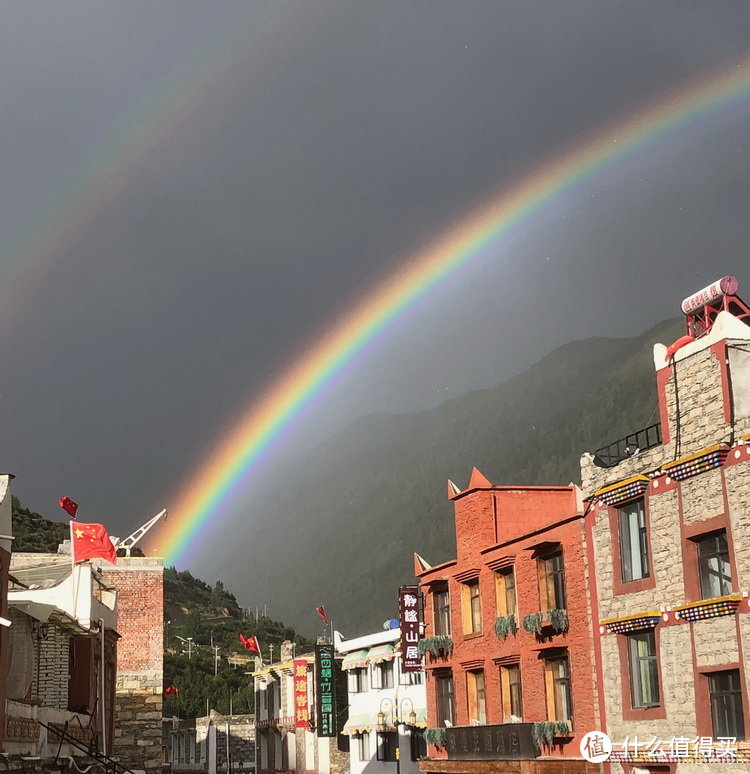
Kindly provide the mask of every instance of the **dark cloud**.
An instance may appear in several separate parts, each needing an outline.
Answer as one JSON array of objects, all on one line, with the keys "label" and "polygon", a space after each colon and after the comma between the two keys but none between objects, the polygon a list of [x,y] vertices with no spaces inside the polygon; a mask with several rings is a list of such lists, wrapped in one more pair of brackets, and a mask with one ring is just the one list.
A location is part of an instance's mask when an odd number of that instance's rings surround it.
[{"label": "dark cloud", "polygon": [[[3,116],[0,211],[7,267],[22,254],[12,246],[21,234],[44,227],[51,201],[63,201],[88,170],[106,170],[120,132],[137,139],[155,115],[169,115],[180,88],[195,81],[195,97],[136,162],[115,171],[120,191],[70,244],[61,239],[56,258],[0,336],[4,467],[18,474],[16,489],[28,505],[52,514],[57,496],[68,494],[123,533],[170,499],[251,399],[288,360],[314,344],[317,333],[448,224],[565,147],[747,54],[750,10],[746,3],[662,2],[460,2],[433,0],[299,3],[71,2],[62,5],[32,1],[3,7],[0,28],[0,110]],[[486,258],[468,265],[409,313],[353,368],[345,371],[290,443],[290,452],[367,411],[426,408],[453,394],[502,379],[566,340],[595,334],[630,335],[676,312],[678,299],[722,273],[735,272],[745,281],[750,179],[747,138],[748,105],[738,103],[634,156],[544,213]],[[221,46],[239,29],[247,34],[232,64],[213,79],[201,80],[226,52]]]}]

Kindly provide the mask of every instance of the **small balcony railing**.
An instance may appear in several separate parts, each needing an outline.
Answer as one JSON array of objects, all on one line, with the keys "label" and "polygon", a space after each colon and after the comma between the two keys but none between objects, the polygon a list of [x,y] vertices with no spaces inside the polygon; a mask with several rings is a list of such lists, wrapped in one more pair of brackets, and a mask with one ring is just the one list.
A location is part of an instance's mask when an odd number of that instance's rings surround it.
[{"label": "small balcony railing", "polygon": [[614,467],[624,460],[648,449],[662,444],[661,423],[656,423],[626,436],[614,442],[599,448],[594,453],[594,464],[599,467],[606,468]]}]

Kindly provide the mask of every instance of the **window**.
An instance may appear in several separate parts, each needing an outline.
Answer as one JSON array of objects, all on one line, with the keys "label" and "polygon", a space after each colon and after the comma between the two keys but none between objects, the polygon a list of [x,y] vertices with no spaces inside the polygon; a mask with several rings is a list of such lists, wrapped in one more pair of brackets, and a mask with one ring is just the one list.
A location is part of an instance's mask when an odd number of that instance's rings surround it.
[{"label": "window", "polygon": [[386,688],[394,688],[394,670],[392,661],[385,661],[374,665],[373,673],[373,688],[385,689]]},{"label": "window", "polygon": [[500,671],[502,698],[503,722],[513,722],[513,718],[521,719],[523,715],[520,667],[517,663],[512,665],[501,666]]},{"label": "window", "polygon": [[415,728],[411,728],[410,739],[410,744],[411,760],[416,761],[427,757],[427,749],[422,730]]},{"label": "window", "polygon": [[473,634],[482,632],[481,607],[479,580],[480,579],[476,578],[462,585],[461,591],[462,597],[462,610],[463,628],[464,634]]},{"label": "window", "polygon": [[640,499],[627,504],[618,509],[618,516],[622,582],[629,582],[649,577],[648,546],[644,502]]},{"label": "window", "polygon": [[370,733],[361,733],[356,735],[358,752],[360,761],[370,761]]},{"label": "window", "polygon": [[475,670],[467,672],[467,684],[468,698],[469,720],[470,725],[484,725],[487,723],[486,702],[485,679],[483,670]]},{"label": "window", "polygon": [[733,737],[737,739],[744,739],[744,719],[742,703],[742,694],[739,670],[728,670],[714,673],[708,676],[713,732],[713,737]]},{"label": "window", "polygon": [[434,626],[434,635],[451,635],[450,602],[449,591],[447,585],[436,588],[433,594]]},{"label": "window", "polygon": [[564,609],[566,605],[564,568],[563,557],[561,550],[539,559],[540,601],[543,609]]},{"label": "window", "polygon": [[405,686],[412,685],[421,685],[423,682],[423,672],[403,672],[399,671],[399,685]]},{"label": "window", "polygon": [[515,573],[513,567],[507,567],[499,571],[496,575],[496,595],[497,615],[502,616],[515,615],[517,611]]},{"label": "window", "polygon": [[723,529],[722,531],[703,536],[696,540],[701,591],[702,598],[707,599],[728,594],[732,592],[732,582],[726,533]]},{"label": "window", "polygon": [[350,693],[360,693],[368,691],[368,684],[367,675],[368,671],[367,667],[348,670],[348,688]]},{"label": "window", "polygon": [[572,721],[572,707],[569,662],[567,656],[547,659],[545,663],[545,675],[547,706],[548,719],[558,721]]},{"label": "window", "polygon": [[454,724],[454,702],[453,679],[451,674],[436,675],[436,692],[437,696],[438,724],[439,727],[444,727],[446,719],[450,724]]},{"label": "window", "polygon": [[377,737],[378,741],[377,752],[377,761],[397,761],[398,735],[396,731],[390,732],[378,732]]},{"label": "window", "polygon": [[628,635],[628,652],[632,708],[638,708],[656,707],[660,705],[660,697],[655,635],[653,631],[640,632],[642,633]]}]

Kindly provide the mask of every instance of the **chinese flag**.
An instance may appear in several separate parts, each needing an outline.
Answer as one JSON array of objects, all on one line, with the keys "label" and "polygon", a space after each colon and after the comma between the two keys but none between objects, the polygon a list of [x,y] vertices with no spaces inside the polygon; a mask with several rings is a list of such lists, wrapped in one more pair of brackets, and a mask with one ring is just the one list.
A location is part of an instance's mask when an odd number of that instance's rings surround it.
[{"label": "chinese flag", "polygon": [[68,497],[66,496],[61,498],[60,498],[58,502],[60,507],[72,518],[75,518],[79,505]]},{"label": "chinese flag", "polygon": [[177,687],[173,686],[168,686],[165,690],[165,694],[171,696],[177,695],[178,691]]},{"label": "chinese flag", "polygon": [[318,613],[321,618],[323,622],[327,624],[329,620],[326,614],[323,606],[322,605],[320,606],[315,608],[317,613]]},{"label": "chinese flag", "polygon": [[80,562],[88,559],[101,558],[116,564],[116,550],[110,539],[108,532],[103,525],[95,523],[86,523],[71,521],[72,547],[73,562]]},{"label": "chinese flag", "polygon": [[260,650],[258,641],[257,637],[245,638],[240,632],[239,637],[241,642],[246,650],[252,651],[260,654]]}]

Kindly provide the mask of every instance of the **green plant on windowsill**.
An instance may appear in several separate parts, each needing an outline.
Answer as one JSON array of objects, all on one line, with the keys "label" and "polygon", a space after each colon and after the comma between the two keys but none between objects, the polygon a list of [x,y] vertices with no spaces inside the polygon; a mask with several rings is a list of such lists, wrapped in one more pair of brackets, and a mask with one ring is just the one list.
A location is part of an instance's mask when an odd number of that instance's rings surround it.
[{"label": "green plant on windowsill", "polygon": [[550,609],[547,613],[552,628],[559,633],[568,631],[569,626],[569,620],[567,612],[565,609]]},{"label": "green plant on windowsill", "polygon": [[506,639],[509,634],[515,634],[518,628],[514,614],[503,616],[497,618],[494,625],[494,630],[499,639]]},{"label": "green plant on windowsill", "polygon": [[444,749],[446,742],[447,732],[445,728],[426,728],[423,735],[425,742]]},{"label": "green plant on windowsill", "polygon": [[522,625],[524,630],[529,633],[538,635],[541,634],[542,628],[542,618],[541,613],[537,612],[526,614],[523,620]]},{"label": "green plant on windowsill", "polygon": [[452,638],[448,635],[438,635],[420,640],[418,645],[418,649],[421,655],[428,653],[434,658],[447,658],[453,650],[453,643]]}]

